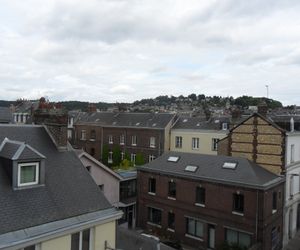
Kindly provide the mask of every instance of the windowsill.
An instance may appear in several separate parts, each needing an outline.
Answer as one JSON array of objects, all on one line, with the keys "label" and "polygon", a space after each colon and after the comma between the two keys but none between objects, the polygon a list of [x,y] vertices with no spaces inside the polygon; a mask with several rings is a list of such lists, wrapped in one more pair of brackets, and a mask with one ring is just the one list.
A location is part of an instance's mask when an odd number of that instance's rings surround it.
[{"label": "windowsill", "polygon": [[244,216],[244,213],[239,212],[235,211],[232,211],[232,214],[240,216]]},{"label": "windowsill", "polygon": [[205,207],[205,204],[197,203],[195,203],[195,206],[204,207]]},{"label": "windowsill", "polygon": [[185,237],[189,238],[203,242],[203,239],[198,237],[187,234],[185,234]]},{"label": "windowsill", "polygon": [[150,144],[150,148],[155,148],[155,146],[151,146]]},{"label": "windowsill", "polygon": [[137,146],[137,144],[131,144],[131,146]]},{"label": "windowsill", "polygon": [[147,222],[148,225],[154,226],[159,228],[163,228],[162,227],[161,225],[150,222]]},{"label": "windowsill", "polygon": [[173,232],[174,234],[175,230],[171,228],[167,228],[167,231]]},{"label": "windowsill", "polygon": [[176,198],[174,197],[167,196],[169,197],[166,197],[170,200],[176,200]]},{"label": "windowsill", "polygon": [[126,143],[120,143],[120,145],[124,145]]},{"label": "windowsill", "polygon": [[109,144],[113,144],[113,142],[109,142]]},{"label": "windowsill", "polygon": [[179,149],[183,148],[178,146],[177,148],[177,145],[175,148]]},{"label": "windowsill", "polygon": [[110,162],[110,164],[114,162],[112,161],[108,161],[109,164]]},{"label": "windowsill", "polygon": [[89,141],[95,141],[95,139],[89,139]]},{"label": "windowsill", "polygon": [[272,212],[272,214],[275,214],[277,211],[277,209],[273,209]]},{"label": "windowsill", "polygon": [[149,192],[147,193],[150,195],[151,195],[155,196],[156,194],[157,193]]},{"label": "windowsill", "polygon": [[192,148],[192,150],[199,150],[199,148]]}]

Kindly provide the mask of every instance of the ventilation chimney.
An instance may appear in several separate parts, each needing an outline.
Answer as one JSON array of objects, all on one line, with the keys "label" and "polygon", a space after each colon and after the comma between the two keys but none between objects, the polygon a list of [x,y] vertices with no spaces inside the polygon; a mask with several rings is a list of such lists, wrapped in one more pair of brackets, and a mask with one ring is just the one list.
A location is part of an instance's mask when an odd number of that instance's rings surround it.
[{"label": "ventilation chimney", "polygon": [[266,117],[268,112],[268,107],[265,101],[262,101],[262,102],[258,104],[258,113],[263,116]]},{"label": "ventilation chimney", "polygon": [[295,118],[291,117],[290,122],[290,132],[294,132],[294,119]]},{"label": "ventilation chimney", "polygon": [[51,104],[44,99],[46,98],[41,98],[40,100],[38,109],[34,111],[33,120],[34,124],[45,125],[46,129],[59,151],[63,151],[67,150],[67,134],[68,116],[67,111],[59,105]]}]

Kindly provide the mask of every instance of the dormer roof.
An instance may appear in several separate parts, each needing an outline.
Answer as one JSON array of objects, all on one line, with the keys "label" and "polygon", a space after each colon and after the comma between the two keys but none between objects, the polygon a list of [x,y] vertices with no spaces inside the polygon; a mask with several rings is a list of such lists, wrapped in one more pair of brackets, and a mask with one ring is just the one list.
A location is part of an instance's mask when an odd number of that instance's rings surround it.
[{"label": "dormer roof", "polygon": [[1,157],[12,160],[17,160],[36,159],[45,159],[46,157],[35,149],[29,145],[24,142],[16,141],[5,138],[0,146],[0,157]]}]

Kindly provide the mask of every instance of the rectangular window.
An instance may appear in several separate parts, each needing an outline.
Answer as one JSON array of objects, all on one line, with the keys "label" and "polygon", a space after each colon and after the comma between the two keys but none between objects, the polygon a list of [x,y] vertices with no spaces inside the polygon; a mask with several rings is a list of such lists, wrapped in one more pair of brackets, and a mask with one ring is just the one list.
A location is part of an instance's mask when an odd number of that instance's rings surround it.
[{"label": "rectangular window", "polygon": [[203,223],[196,219],[192,218],[186,218],[186,234],[196,237],[201,238],[203,237],[204,226]]},{"label": "rectangular window", "polygon": [[149,162],[153,161],[155,158],[155,156],[153,155],[149,155]]},{"label": "rectangular window", "polygon": [[168,197],[175,198],[176,198],[176,183],[172,180],[168,182]]},{"label": "rectangular window", "polygon": [[121,160],[123,161],[125,158],[125,153],[123,152],[121,152]]},{"label": "rectangular window", "polygon": [[180,136],[176,136],[175,139],[175,147],[178,148],[182,148],[182,137]]},{"label": "rectangular window", "polygon": [[120,145],[124,145],[125,143],[125,135],[122,134],[120,137]]},{"label": "rectangular window", "polygon": [[295,147],[293,143],[291,146],[290,160],[291,163],[295,162],[294,161],[294,159]]},{"label": "rectangular window", "polygon": [[86,229],[86,230],[76,233],[72,234],[71,237],[71,250],[89,250],[90,246],[90,229]]},{"label": "rectangular window", "polygon": [[131,142],[132,146],[136,146],[137,144],[137,135],[136,137],[135,135],[130,138],[132,139],[131,141],[132,143]]},{"label": "rectangular window", "polygon": [[229,229],[225,229],[225,237],[226,241],[230,244],[237,244],[241,247],[245,247],[248,249],[251,245],[251,235],[250,235],[246,233],[241,232]]},{"label": "rectangular window", "polygon": [[155,194],[156,192],[156,179],[154,178],[149,178],[148,183],[148,192],[152,194]]},{"label": "rectangular window", "polygon": [[217,138],[212,138],[212,151],[217,151],[218,149],[218,145],[219,139]]},{"label": "rectangular window", "polygon": [[135,165],[136,159],[136,154],[131,154],[131,161],[133,164],[134,165]]},{"label": "rectangular window", "polygon": [[108,139],[109,144],[113,144],[113,137],[114,136],[110,135],[109,134]]},{"label": "rectangular window", "polygon": [[173,212],[169,212],[168,215],[168,228],[174,230],[175,228],[175,214]]},{"label": "rectangular window", "polygon": [[148,207],[148,222],[159,225],[161,225],[162,213],[163,212],[159,209],[154,208],[150,207]]},{"label": "rectangular window", "polygon": [[227,130],[228,128],[228,124],[226,123],[222,123],[222,130]]},{"label": "rectangular window", "polygon": [[20,187],[25,186],[38,184],[39,180],[39,163],[37,162],[33,163],[22,163],[18,164],[18,186]]},{"label": "rectangular window", "polygon": [[192,138],[192,149],[194,150],[199,149],[199,138]]},{"label": "rectangular window", "polygon": [[136,180],[127,180],[129,181],[124,181],[120,182],[120,200],[122,200],[134,197],[136,196]]},{"label": "rectangular window", "polygon": [[272,211],[273,213],[277,211],[277,192],[273,192],[272,201]]},{"label": "rectangular window", "polygon": [[151,148],[155,148],[155,137],[150,137],[150,146]]},{"label": "rectangular window", "polygon": [[91,130],[90,135],[90,139],[91,141],[95,141],[96,139],[96,131],[95,130]]},{"label": "rectangular window", "polygon": [[111,150],[108,155],[108,163],[113,163],[113,153]]},{"label": "rectangular window", "polygon": [[239,213],[244,213],[244,195],[240,194],[233,194],[233,211]]},{"label": "rectangular window", "polygon": [[86,130],[81,130],[81,140],[86,140]]},{"label": "rectangular window", "polygon": [[196,204],[205,205],[205,188],[201,187],[196,187]]}]

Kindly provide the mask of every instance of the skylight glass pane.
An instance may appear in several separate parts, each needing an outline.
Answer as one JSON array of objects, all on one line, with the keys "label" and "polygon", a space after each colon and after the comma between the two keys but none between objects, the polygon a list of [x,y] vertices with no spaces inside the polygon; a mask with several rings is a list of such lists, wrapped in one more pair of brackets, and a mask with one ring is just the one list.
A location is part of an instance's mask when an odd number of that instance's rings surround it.
[{"label": "skylight glass pane", "polygon": [[177,162],[179,159],[179,157],[177,156],[169,156],[168,161],[171,162]]},{"label": "skylight glass pane", "polygon": [[197,170],[198,166],[195,166],[189,165],[185,167],[185,171],[194,172]]},{"label": "skylight glass pane", "polygon": [[223,164],[223,168],[228,169],[235,169],[237,165],[237,163],[235,162],[226,162]]}]

